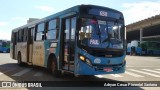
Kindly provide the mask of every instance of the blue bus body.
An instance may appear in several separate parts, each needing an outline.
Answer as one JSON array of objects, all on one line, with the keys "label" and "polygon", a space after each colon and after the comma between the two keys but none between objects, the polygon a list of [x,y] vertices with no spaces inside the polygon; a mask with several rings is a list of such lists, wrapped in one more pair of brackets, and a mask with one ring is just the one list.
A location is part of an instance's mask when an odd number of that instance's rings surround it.
[{"label": "blue bus body", "polygon": [[[82,75],[90,75],[105,74],[114,74],[123,73],[125,72],[125,68],[126,62],[124,61],[125,57],[125,55],[121,56],[122,57],[110,58],[100,57],[96,57],[87,53],[83,50],[79,48],[76,49],[80,52],[77,52],[84,56],[91,61],[91,64],[88,64],[86,61],[85,63],[81,60],[77,58],[77,60],[75,60],[80,62],[76,65],[76,67],[75,74]],[[111,71],[106,71],[104,70],[108,68],[110,68],[113,70]],[[102,61],[98,63],[95,62],[95,61],[97,59],[98,61],[98,59]],[[113,64],[105,64],[109,62]]]},{"label": "blue bus body", "polygon": [[[53,74],[63,71],[67,71],[75,74],[76,75],[87,75],[110,74],[116,74],[125,72],[126,63],[125,56],[126,56],[125,43],[124,18],[122,13],[118,11],[108,8],[99,6],[89,5],[79,5],[74,7],[73,7],[58,13],[36,21],[15,29],[12,32],[11,55],[12,59],[17,59],[23,63],[29,63],[40,66],[45,67],[52,71]],[[33,32],[35,35],[26,35],[26,36],[32,36],[33,39],[22,40],[18,40],[20,31],[27,32]],[[55,28],[48,30],[53,26],[49,26],[52,22],[56,23]],[[53,33],[49,34],[53,30],[56,37],[53,34],[52,38],[55,37],[54,39],[48,39]],[[24,51],[28,53],[24,55],[20,54],[22,53],[24,54]],[[38,35],[42,35],[40,39],[39,39]],[[43,29],[39,29],[39,27],[43,27]],[[21,58],[26,59],[21,61]],[[56,69],[54,66],[51,65],[56,65]],[[26,51],[30,49],[32,51]],[[29,60],[30,57],[33,60]],[[25,36],[23,34],[21,37]],[[58,30],[56,32],[54,30]]]},{"label": "blue bus body", "polygon": [[136,47],[136,54],[141,55],[142,53],[142,48],[140,47]]}]

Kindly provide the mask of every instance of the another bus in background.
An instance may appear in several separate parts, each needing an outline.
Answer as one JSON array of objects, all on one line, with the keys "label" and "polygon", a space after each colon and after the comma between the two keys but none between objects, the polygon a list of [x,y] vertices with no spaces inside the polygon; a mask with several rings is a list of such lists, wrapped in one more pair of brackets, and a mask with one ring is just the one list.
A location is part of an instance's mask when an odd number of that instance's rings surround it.
[{"label": "another bus in background", "polygon": [[0,40],[0,52],[3,53],[9,53],[10,51],[10,41],[2,40]]},{"label": "another bus in background", "polygon": [[127,53],[129,54],[130,52],[130,55],[160,55],[160,42],[154,41],[146,41],[140,42],[137,40],[133,40],[133,42],[132,40],[130,44],[128,44],[127,49]]},{"label": "another bus in background", "polygon": [[138,40],[135,40],[131,41],[131,48],[130,46],[131,50],[130,55],[141,55],[142,53],[142,49],[140,45],[140,42]]},{"label": "another bus in background", "polygon": [[142,43],[141,42],[142,54],[153,55],[160,55],[160,42],[154,41],[146,41]]},{"label": "another bus in background", "polygon": [[127,49],[126,54],[130,54],[131,50],[131,43],[127,43]]}]

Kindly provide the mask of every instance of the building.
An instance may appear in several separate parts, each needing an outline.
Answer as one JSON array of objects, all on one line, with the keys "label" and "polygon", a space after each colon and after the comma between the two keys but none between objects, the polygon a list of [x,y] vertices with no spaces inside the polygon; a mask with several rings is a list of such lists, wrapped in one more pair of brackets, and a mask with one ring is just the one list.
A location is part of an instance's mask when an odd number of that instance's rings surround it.
[{"label": "building", "polygon": [[160,14],[140,21],[127,25],[126,24],[126,29],[127,37],[126,35],[127,39],[127,43],[128,43],[133,40],[146,41],[160,41]]}]

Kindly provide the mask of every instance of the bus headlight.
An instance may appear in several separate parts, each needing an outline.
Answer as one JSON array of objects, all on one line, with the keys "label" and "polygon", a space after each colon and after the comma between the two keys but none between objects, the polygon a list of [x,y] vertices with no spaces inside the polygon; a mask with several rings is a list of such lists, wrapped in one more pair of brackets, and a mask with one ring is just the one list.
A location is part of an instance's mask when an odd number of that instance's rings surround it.
[{"label": "bus headlight", "polygon": [[83,61],[85,61],[85,57],[80,55],[80,57],[79,58]]},{"label": "bus headlight", "polygon": [[90,60],[81,55],[79,55],[80,60],[81,60],[90,66],[92,66],[92,64]]}]

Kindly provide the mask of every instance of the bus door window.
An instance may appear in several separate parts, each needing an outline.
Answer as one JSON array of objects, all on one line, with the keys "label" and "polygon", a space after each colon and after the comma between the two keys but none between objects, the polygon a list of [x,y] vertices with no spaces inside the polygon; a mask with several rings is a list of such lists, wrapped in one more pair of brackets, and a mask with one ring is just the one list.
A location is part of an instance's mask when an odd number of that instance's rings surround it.
[{"label": "bus door window", "polygon": [[70,47],[71,51],[70,49],[71,53],[71,60],[74,60],[75,48],[75,37],[76,23],[76,17],[73,17],[71,20],[71,39],[70,43],[71,49]]},{"label": "bus door window", "polygon": [[28,28],[25,28],[23,34],[22,38],[23,36],[23,42],[26,42],[27,40]]},{"label": "bus door window", "polygon": [[23,30],[19,30],[17,36],[17,42],[22,42],[23,38],[23,36],[22,38],[24,30],[22,29]]},{"label": "bus door window", "polygon": [[74,61],[75,46],[75,37],[76,23],[76,17],[74,17],[72,18],[66,19],[65,22],[64,39],[64,60],[65,62]]},{"label": "bus door window", "polygon": [[28,28],[27,41],[27,62],[30,62],[31,64],[32,60],[33,48],[33,34],[35,33],[33,33],[35,29],[33,26],[32,28]]},{"label": "bus door window", "polygon": [[64,38],[64,61],[67,62],[68,62],[69,58],[70,51],[69,48],[69,41],[70,27],[70,19],[66,19],[65,23],[65,27]]}]

